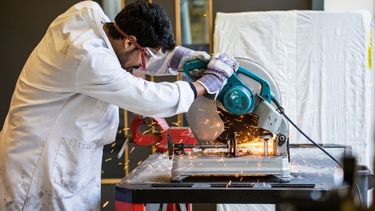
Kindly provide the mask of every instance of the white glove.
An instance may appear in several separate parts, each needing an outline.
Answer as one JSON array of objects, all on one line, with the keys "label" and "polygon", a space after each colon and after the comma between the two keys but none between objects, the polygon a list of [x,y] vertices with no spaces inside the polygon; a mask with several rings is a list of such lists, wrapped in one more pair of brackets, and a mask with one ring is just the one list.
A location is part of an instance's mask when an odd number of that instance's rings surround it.
[{"label": "white glove", "polygon": [[203,51],[194,51],[190,49],[181,46],[177,46],[175,50],[171,59],[170,58],[169,67],[177,70],[178,71],[183,71],[183,67],[187,62],[199,59],[200,60],[207,62],[210,61],[211,57],[209,54]]},{"label": "white glove", "polygon": [[202,77],[197,80],[198,82],[204,86],[207,91],[207,93],[213,95],[217,96],[218,92],[219,93],[226,83],[227,79],[239,68],[239,63],[232,57],[225,54],[222,54],[218,53],[214,55],[210,61],[207,66],[207,70],[203,71],[202,76]]}]

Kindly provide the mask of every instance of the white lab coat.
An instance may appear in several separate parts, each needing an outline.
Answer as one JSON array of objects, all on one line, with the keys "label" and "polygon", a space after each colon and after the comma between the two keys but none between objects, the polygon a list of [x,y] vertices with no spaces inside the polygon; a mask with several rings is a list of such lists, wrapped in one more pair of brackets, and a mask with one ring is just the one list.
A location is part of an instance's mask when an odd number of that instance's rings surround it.
[{"label": "white lab coat", "polygon": [[148,82],[135,77],[123,70],[102,28],[102,23],[110,21],[97,3],[90,1],[78,3],[54,20],[42,40],[29,57],[19,77],[12,99],[9,111],[0,135],[0,210],[96,210],[100,208],[100,186],[102,151],[103,145],[113,142],[118,125],[118,106],[133,112],[149,116],[168,116],[187,111],[194,99],[194,94],[187,82],[163,83]]}]

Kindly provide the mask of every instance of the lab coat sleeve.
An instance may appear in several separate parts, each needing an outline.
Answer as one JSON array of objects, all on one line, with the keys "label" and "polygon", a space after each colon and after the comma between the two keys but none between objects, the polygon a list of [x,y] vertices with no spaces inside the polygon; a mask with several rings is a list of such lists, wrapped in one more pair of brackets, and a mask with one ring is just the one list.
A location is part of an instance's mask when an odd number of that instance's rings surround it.
[{"label": "lab coat sleeve", "polygon": [[172,116],[178,113],[187,112],[194,99],[194,94],[187,82],[183,81],[179,81],[172,83],[166,82],[158,83],[150,82],[134,76],[122,69],[120,64],[115,54],[106,48],[95,48],[90,50],[86,57],[82,60],[77,72],[76,82],[77,92],[118,106],[129,111],[147,116],[156,117],[165,117]]}]

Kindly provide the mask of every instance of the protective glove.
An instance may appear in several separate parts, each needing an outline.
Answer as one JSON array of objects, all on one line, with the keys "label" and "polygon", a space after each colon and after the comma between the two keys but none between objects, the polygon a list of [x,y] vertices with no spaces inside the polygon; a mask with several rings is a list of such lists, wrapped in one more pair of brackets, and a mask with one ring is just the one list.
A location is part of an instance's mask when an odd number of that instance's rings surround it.
[{"label": "protective glove", "polygon": [[207,70],[203,71],[202,76],[197,81],[204,86],[207,91],[207,93],[214,96],[215,100],[217,96],[226,83],[227,79],[239,68],[239,63],[232,57],[225,54],[216,53],[211,59],[207,66]]},{"label": "protective glove", "polygon": [[190,49],[181,46],[177,46],[175,50],[169,63],[169,67],[177,70],[178,71],[183,71],[183,67],[187,62],[192,61],[198,59],[206,62],[210,61],[211,57],[210,55],[203,51],[194,51]]}]

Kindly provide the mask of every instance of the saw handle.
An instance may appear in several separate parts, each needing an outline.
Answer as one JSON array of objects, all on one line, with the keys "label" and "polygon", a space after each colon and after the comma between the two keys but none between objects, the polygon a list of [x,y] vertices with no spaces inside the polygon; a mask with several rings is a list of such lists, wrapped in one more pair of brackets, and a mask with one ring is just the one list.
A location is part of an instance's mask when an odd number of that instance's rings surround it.
[{"label": "saw handle", "polygon": [[194,81],[197,79],[192,75],[191,76],[191,71],[195,70],[196,69],[200,70],[203,69],[207,69],[207,64],[208,66],[209,61],[205,61],[197,59],[197,60],[190,61],[188,62],[183,66],[183,70],[186,75],[191,79]]},{"label": "saw handle", "polygon": [[[240,66],[236,72],[236,73],[231,76],[229,80],[230,81],[238,81],[238,83],[249,89],[245,83],[237,77],[238,74],[242,74],[247,76],[251,78],[261,84],[261,89],[259,95],[268,102],[271,102],[272,98],[272,94],[271,89],[269,82],[268,82],[261,77],[250,71],[241,66]],[[196,69],[200,70],[203,69],[207,69],[207,64],[208,66],[209,61],[203,61],[198,59],[187,62],[183,67],[183,70],[186,75],[195,82],[196,78],[190,72]]]}]

